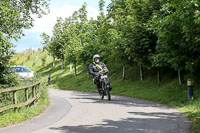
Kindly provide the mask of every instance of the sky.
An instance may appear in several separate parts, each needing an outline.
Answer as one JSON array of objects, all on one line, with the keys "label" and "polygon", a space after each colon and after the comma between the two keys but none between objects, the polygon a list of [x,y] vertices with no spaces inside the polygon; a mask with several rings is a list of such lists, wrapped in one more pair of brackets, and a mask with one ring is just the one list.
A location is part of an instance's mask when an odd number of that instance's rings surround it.
[{"label": "sky", "polygon": [[[99,15],[99,11],[98,4],[99,0],[51,0],[50,3],[50,13],[47,15],[45,15],[41,18],[40,19],[36,18],[34,22],[34,26],[30,29],[26,30],[24,30],[25,36],[21,37],[22,38],[17,41],[12,41],[12,43],[16,46],[15,50],[18,52],[21,52],[29,48],[36,50],[43,47],[41,43],[42,39],[40,36],[43,32],[47,33],[48,35],[52,36],[52,29],[56,22],[57,17],[60,17],[65,18],[71,16],[72,16],[73,12],[79,9],[84,3],[85,2],[87,3],[87,7],[88,15],[89,18],[93,17],[95,20],[98,15]],[[106,6],[105,7],[112,1],[110,0],[103,0],[106,2]]]}]

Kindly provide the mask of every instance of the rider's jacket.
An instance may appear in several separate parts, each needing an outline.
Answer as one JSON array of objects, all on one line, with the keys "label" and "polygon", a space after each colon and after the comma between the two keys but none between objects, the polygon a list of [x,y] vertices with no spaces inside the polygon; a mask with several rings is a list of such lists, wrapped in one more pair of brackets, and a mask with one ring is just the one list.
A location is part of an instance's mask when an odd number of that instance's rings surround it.
[{"label": "rider's jacket", "polygon": [[92,76],[93,74],[93,77],[98,76],[99,73],[102,72],[108,72],[108,70],[106,66],[103,62],[99,62],[99,63],[94,62],[90,64],[89,67],[89,72]]}]

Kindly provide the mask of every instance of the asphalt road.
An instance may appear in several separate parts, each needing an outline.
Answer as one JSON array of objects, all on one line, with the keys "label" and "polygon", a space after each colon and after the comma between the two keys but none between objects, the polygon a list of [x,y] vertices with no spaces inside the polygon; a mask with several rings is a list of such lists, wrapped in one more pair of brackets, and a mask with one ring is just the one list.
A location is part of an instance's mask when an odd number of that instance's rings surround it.
[{"label": "asphalt road", "polygon": [[0,133],[190,133],[191,127],[191,122],[181,113],[177,110],[164,105],[149,101],[139,99],[124,97],[116,96],[112,96],[112,101],[102,100],[97,94],[93,93],[87,93],[72,91],[68,91],[53,89],[49,89],[50,96],[51,102],[50,106],[46,109],[44,113],[30,120],[23,122],[23,123],[0,129]]}]

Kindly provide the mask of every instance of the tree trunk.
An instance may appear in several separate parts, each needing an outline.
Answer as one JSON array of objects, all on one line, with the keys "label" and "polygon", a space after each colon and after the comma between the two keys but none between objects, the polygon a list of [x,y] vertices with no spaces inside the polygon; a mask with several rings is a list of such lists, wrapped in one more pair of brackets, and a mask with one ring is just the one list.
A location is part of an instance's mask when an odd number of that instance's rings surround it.
[{"label": "tree trunk", "polygon": [[140,65],[140,75],[141,81],[144,81],[144,72],[143,67],[144,66]]},{"label": "tree trunk", "polygon": [[122,78],[123,82],[125,79],[125,70],[126,68],[124,64],[123,66],[123,71]]},{"label": "tree trunk", "polygon": [[53,55],[53,67],[55,67],[55,57]]},{"label": "tree trunk", "polygon": [[158,67],[157,70],[157,72],[158,84],[160,84],[161,78],[160,71],[160,67]]},{"label": "tree trunk", "polygon": [[90,76],[89,69],[87,72],[88,76],[88,80],[90,80]]},{"label": "tree trunk", "polygon": [[76,77],[77,76],[76,67],[76,63],[74,63],[74,76]]},{"label": "tree trunk", "polygon": [[178,70],[178,74],[179,84],[182,85],[183,81],[183,74],[181,74],[181,70]]},{"label": "tree trunk", "polygon": [[61,59],[62,65],[61,64],[61,69],[65,68],[64,67],[64,59]]},{"label": "tree trunk", "polygon": [[70,73],[72,70],[73,64],[70,64]]}]

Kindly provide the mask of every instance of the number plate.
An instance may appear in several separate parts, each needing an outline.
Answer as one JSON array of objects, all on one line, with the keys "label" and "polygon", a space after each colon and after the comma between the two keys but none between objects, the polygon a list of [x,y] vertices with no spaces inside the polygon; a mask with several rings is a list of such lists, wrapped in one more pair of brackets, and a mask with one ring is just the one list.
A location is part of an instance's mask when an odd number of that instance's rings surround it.
[{"label": "number plate", "polygon": [[103,75],[102,77],[101,75],[101,79],[108,78],[108,76],[107,75]]}]

